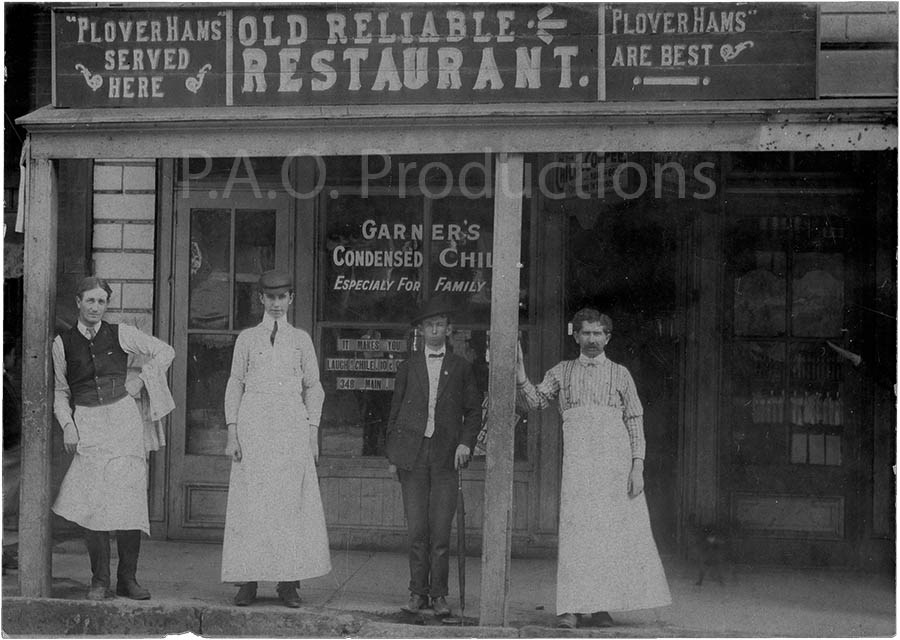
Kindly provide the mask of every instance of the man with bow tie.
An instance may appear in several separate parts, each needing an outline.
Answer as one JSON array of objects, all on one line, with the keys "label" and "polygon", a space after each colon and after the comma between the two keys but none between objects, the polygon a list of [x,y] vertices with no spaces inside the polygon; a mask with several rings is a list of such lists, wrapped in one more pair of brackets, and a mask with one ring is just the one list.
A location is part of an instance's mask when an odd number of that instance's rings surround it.
[{"label": "man with bow tie", "polygon": [[386,435],[386,455],[401,484],[408,529],[410,575],[410,598],[403,611],[417,613],[431,605],[437,617],[449,616],[451,611],[447,602],[451,527],[457,504],[457,472],[468,464],[481,424],[481,399],[470,362],[448,351],[446,342],[451,330],[451,306],[441,298],[432,298],[411,323],[420,327],[424,340],[424,349],[413,354],[398,367]]},{"label": "man with bow tie", "polygon": [[589,619],[594,626],[612,626],[611,611],[664,607],[672,601],[650,526],[645,497],[643,472],[645,449],[641,403],[629,370],[607,358],[604,351],[612,336],[612,318],[593,309],[581,309],[573,318],[574,338],[581,350],[578,359],[560,362],[548,371],[540,384],[534,386],[527,378],[521,348],[517,352],[517,383],[520,401],[534,411],[545,408],[556,398],[563,421],[563,467],[561,483],[557,585],[558,627],[572,628]]},{"label": "man with bow tie", "polygon": [[[174,358],[174,350],[169,345],[128,325],[102,322],[112,293],[110,285],[103,278],[87,277],[80,282],[76,290],[77,324],[55,338],[52,347],[55,382],[54,413],[63,430],[65,451],[74,455],[52,509],[58,515],[83,527],[91,564],[92,578],[87,600],[101,600],[119,595],[139,600],[150,599],[150,593],[136,581],[136,574],[142,531],[149,535],[147,492],[147,453],[144,442],[144,424],[136,401],[148,372],[164,373]],[[116,532],[118,555],[116,592],[110,590],[110,532]],[[141,376],[126,380],[129,354],[147,356]]]}]

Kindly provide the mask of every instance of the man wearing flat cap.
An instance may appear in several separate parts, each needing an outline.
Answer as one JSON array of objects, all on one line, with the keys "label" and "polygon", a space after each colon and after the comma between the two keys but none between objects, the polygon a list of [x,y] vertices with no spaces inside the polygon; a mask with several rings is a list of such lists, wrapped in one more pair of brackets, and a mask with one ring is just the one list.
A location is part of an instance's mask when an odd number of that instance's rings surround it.
[{"label": "man wearing flat cap", "polygon": [[259,279],[260,299],[265,311],[261,324],[240,332],[234,347],[232,367],[225,394],[225,416],[229,432],[225,453],[232,459],[223,548],[221,580],[241,585],[233,603],[244,607],[256,600],[258,581],[277,581],[277,595],[284,605],[293,608],[300,607],[299,580],[329,574],[331,567],[328,540],[315,463],[318,457],[318,429],[324,398],[316,355],[309,333],[290,325],[287,314],[294,297],[291,275],[280,271],[266,271]]},{"label": "man wearing flat cap", "polygon": [[457,473],[469,461],[481,424],[481,399],[470,362],[448,351],[446,342],[451,330],[451,307],[444,299],[432,298],[411,323],[420,327],[424,340],[424,350],[413,354],[398,367],[386,435],[386,453],[391,466],[396,468],[401,485],[408,530],[410,577],[410,599],[402,610],[416,614],[431,605],[436,616],[448,616],[452,612],[447,604],[451,524],[457,507]]}]

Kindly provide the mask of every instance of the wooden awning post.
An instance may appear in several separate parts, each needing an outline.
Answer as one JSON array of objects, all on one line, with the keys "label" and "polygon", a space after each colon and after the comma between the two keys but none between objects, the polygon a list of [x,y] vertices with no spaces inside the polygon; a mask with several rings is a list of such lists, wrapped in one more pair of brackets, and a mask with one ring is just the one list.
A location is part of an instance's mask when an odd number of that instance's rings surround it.
[{"label": "wooden awning post", "polygon": [[495,174],[491,315],[489,394],[486,467],[484,489],[482,572],[480,607],[480,625],[503,625],[507,624],[509,575],[513,497],[516,345],[519,313],[520,263],[523,174],[523,154],[498,154]]},{"label": "wooden awning post", "polygon": [[53,371],[51,357],[51,343],[55,327],[55,316],[57,249],[57,174],[53,159],[29,158],[24,247],[24,300],[22,386],[22,460],[19,521],[19,578],[21,595],[25,597],[50,597],[51,590],[52,533],[50,523],[51,473],[51,448]]}]

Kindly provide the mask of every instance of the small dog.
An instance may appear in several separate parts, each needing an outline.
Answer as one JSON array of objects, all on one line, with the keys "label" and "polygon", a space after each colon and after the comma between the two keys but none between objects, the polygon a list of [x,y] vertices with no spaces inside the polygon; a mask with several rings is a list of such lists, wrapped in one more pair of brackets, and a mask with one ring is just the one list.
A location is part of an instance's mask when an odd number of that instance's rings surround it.
[{"label": "small dog", "polygon": [[698,566],[698,578],[695,584],[701,587],[707,573],[720,584],[724,584],[724,574],[723,570],[730,562],[731,543],[733,532],[730,526],[718,524],[698,525],[695,517],[691,517],[693,535],[693,554]]}]

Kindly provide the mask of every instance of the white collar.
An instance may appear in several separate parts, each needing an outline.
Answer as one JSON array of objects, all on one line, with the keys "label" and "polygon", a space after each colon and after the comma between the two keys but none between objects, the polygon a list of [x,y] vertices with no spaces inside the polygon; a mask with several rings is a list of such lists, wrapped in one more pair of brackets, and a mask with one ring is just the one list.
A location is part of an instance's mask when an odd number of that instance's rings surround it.
[{"label": "white collar", "polygon": [[607,358],[605,352],[600,353],[597,357],[591,358],[583,354],[580,354],[578,359],[580,363],[586,366],[600,365],[606,362]]},{"label": "white collar", "polygon": [[77,327],[80,333],[85,337],[89,337],[89,330],[93,328],[94,334],[98,333],[102,323],[102,321],[92,326],[85,325],[81,320],[77,320]]},{"label": "white collar", "polygon": [[[274,327],[275,319],[267,313],[264,313],[262,320],[260,324],[264,327],[271,330]],[[280,327],[291,326],[284,315],[278,321]]]}]

